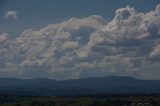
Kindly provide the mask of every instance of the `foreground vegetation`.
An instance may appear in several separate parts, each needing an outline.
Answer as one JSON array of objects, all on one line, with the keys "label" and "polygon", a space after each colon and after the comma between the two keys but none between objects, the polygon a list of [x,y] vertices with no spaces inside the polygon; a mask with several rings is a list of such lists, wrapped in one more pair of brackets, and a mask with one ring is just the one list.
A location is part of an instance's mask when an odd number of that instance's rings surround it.
[{"label": "foreground vegetation", "polygon": [[99,95],[93,96],[93,95],[91,96],[72,96],[62,97],[40,96],[0,96],[0,106],[160,106],[160,96],[154,95]]}]

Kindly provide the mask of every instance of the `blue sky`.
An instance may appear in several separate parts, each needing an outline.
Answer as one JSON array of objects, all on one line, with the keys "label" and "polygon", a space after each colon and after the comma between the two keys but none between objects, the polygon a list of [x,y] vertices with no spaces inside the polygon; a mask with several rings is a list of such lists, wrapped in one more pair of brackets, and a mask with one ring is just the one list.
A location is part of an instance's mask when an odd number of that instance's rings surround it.
[{"label": "blue sky", "polygon": [[36,78],[36,77],[59,79],[67,79],[89,77],[107,76],[111,75],[128,76],[144,79],[160,79],[160,5],[158,0],[0,0],[0,77]]}]

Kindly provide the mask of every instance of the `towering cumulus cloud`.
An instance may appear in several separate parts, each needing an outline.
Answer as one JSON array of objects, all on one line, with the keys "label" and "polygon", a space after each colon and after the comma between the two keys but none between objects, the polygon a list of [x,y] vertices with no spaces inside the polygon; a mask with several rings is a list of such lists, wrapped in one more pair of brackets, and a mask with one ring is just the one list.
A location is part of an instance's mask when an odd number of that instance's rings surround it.
[{"label": "towering cumulus cloud", "polygon": [[86,77],[90,76],[119,75],[124,75],[133,76],[141,78],[152,79],[158,79],[160,75],[160,10],[160,4],[154,10],[146,13],[142,13],[138,12],[133,8],[129,6],[116,10],[114,18],[108,23],[103,17],[96,15],[90,16],[87,18],[72,18],[68,20],[61,23],[53,24],[47,26],[38,30],[29,29],[25,31],[18,37],[14,40],[7,38],[9,37],[6,33],[0,34],[0,55],[1,53],[0,62],[0,76],[3,77],[8,76],[23,77],[27,78],[32,77],[45,77],[61,79],[74,78]]}]

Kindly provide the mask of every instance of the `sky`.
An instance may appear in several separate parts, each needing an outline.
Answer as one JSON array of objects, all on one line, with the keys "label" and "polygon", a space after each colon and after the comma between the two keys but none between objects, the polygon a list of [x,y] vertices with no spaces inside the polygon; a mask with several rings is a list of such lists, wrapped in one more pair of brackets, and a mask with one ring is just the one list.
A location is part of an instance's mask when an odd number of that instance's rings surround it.
[{"label": "sky", "polygon": [[160,80],[160,9],[159,0],[0,0],[0,77],[34,78],[51,78],[59,80],[66,79],[73,79],[89,77],[95,77],[115,75],[122,76],[130,76],[142,79],[156,79]]}]

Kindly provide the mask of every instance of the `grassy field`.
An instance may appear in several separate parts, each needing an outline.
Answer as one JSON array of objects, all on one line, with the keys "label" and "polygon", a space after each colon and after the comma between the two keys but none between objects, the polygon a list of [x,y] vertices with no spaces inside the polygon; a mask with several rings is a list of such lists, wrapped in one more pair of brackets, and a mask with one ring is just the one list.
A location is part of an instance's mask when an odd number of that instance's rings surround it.
[{"label": "grassy field", "polygon": [[160,96],[152,95],[93,95],[95,96],[91,95],[93,96],[68,96],[60,97],[36,96],[0,96],[0,106],[160,106]]}]

